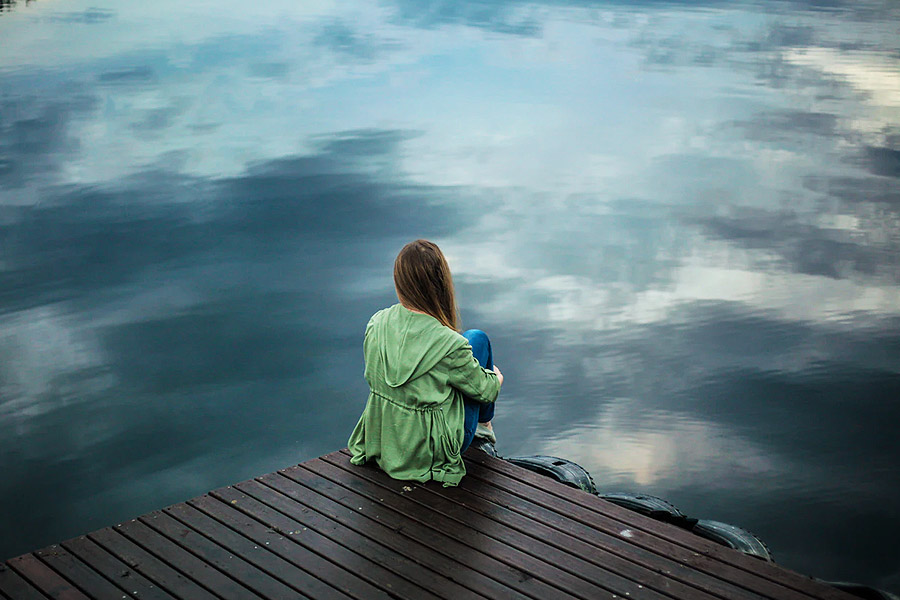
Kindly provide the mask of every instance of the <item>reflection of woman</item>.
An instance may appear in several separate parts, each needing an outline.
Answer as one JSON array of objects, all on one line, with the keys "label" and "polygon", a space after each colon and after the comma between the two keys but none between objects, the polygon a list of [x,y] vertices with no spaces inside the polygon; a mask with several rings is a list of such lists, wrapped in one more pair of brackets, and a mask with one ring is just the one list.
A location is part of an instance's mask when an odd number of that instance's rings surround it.
[{"label": "reflection of woman", "polygon": [[373,461],[394,478],[424,482],[432,479],[456,486],[466,472],[461,455],[477,435],[494,442],[491,420],[503,377],[499,369],[493,365],[489,339],[484,332],[475,329],[458,334],[458,316],[451,274],[445,258],[437,245],[425,240],[416,240],[403,247],[394,263],[394,283],[400,303],[377,312],[368,322],[364,340],[365,376],[370,388],[367,404],[348,442],[354,465]]}]

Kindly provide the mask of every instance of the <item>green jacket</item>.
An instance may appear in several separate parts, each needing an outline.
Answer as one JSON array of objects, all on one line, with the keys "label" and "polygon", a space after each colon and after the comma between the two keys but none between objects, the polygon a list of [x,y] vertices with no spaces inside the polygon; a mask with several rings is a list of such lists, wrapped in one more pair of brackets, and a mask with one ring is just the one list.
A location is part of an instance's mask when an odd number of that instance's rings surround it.
[{"label": "green jacket", "polygon": [[352,463],[359,465],[372,460],[393,478],[424,482],[432,479],[443,482],[445,486],[457,485],[465,474],[465,467],[460,454],[464,433],[463,395],[480,402],[494,402],[499,392],[500,384],[496,374],[481,367],[473,355],[471,347],[462,335],[442,325],[434,317],[410,311],[398,303],[376,313],[367,324],[364,343],[365,375],[370,391],[366,406],[348,442]]}]

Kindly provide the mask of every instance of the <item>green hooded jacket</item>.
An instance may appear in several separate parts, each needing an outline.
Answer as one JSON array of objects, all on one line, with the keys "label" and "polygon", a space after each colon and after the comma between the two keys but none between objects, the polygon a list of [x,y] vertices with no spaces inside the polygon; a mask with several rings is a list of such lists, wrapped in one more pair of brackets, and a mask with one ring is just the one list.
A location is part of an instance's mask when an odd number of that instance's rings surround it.
[{"label": "green hooded jacket", "polygon": [[348,442],[352,463],[358,465],[373,461],[394,479],[419,481],[438,480],[446,486],[457,485],[466,473],[460,451],[464,435],[464,413],[463,396],[486,404],[495,401],[501,387],[496,373],[481,367],[473,355],[471,347],[466,339],[431,316],[410,311],[398,303],[376,313],[367,324],[364,341],[365,377],[371,389],[366,406]]}]

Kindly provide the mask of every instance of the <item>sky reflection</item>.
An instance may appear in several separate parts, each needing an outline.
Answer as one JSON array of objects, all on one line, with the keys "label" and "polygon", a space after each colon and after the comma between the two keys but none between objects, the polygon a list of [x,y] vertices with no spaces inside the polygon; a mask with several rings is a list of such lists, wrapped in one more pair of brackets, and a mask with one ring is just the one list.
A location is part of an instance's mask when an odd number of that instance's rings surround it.
[{"label": "sky reflection", "polygon": [[393,300],[389,272],[396,249],[413,237],[433,237],[450,255],[467,324],[488,329],[508,379],[497,420],[504,454],[552,453],[583,462],[603,488],[636,489],[669,498],[690,514],[733,522],[761,534],[782,563],[817,576],[860,580],[897,590],[900,520],[891,501],[900,484],[889,424],[896,423],[900,373],[900,74],[897,6],[887,2],[474,2],[292,3],[133,3],[75,1],[2,4],[0,81],[0,450],[12,466],[0,485],[1,506],[16,517],[0,523],[0,555],[12,555],[343,446],[365,396],[359,342],[368,315]]}]

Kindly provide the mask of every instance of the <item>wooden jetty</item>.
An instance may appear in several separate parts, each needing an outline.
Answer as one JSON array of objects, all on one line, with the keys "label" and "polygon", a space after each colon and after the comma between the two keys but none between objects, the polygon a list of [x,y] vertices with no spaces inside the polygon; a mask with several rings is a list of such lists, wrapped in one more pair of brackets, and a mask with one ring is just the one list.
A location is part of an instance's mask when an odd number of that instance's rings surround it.
[{"label": "wooden jetty", "polygon": [[197,498],[9,560],[0,567],[0,596],[12,599],[144,598],[148,599],[353,598],[360,600],[399,598],[460,600],[490,598],[661,600],[680,599],[713,600],[850,600],[854,597],[802,575],[718,545],[683,530],[640,515],[507,462],[476,451],[466,453],[468,473],[459,488],[444,488],[433,482],[423,485],[393,480],[375,468],[351,466],[345,449],[283,470],[214,491]]}]

